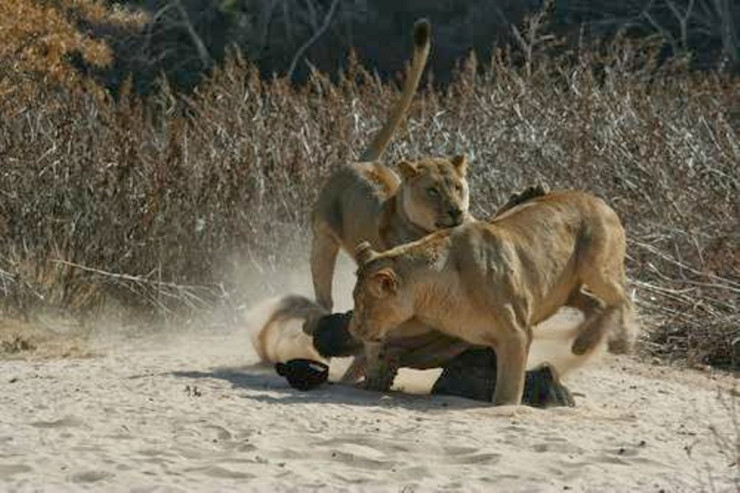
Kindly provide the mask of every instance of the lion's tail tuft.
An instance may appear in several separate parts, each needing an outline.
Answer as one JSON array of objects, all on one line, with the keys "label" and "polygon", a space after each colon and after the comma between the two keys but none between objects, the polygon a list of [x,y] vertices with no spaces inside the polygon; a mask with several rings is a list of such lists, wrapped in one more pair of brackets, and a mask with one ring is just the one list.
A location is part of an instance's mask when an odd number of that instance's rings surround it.
[{"label": "lion's tail tuft", "polygon": [[430,43],[431,37],[431,24],[429,20],[425,18],[421,18],[415,22],[414,27],[413,33],[415,46],[419,49],[423,49]]}]

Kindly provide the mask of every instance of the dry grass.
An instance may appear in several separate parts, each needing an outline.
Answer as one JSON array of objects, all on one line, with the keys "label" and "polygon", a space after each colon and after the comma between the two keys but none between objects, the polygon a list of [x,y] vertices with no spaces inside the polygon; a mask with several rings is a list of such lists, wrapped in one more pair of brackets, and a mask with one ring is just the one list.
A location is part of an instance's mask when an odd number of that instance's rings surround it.
[{"label": "dry grass", "polygon": [[[0,107],[0,287],[6,311],[29,315],[40,309],[60,309],[86,317],[110,301],[150,313],[178,315],[256,301],[237,282],[247,263],[261,269],[268,284],[270,274],[307,260],[304,255],[282,258],[286,243],[308,245],[307,218],[319,185],[332,169],[355,158],[397,94],[396,85],[381,83],[354,65],[336,84],[316,73],[305,87],[294,88],[284,80],[263,81],[254,68],[234,55],[189,97],[174,95],[164,83],[156,98],[144,103],[124,92],[117,103],[81,92],[48,90],[20,108]],[[386,158],[390,162],[402,156],[467,152],[472,160],[472,191],[475,215],[485,217],[514,190],[542,179],[553,187],[586,189],[605,198],[623,217],[629,236],[629,269],[645,325],[650,331],[642,346],[650,352],[695,363],[732,364],[732,343],[740,334],[740,251],[738,191],[740,80],[722,74],[690,72],[680,61],[656,67],[646,46],[618,40],[611,46],[553,57],[537,47],[523,60],[500,52],[483,68],[470,59],[444,92],[429,87],[420,97]]]}]

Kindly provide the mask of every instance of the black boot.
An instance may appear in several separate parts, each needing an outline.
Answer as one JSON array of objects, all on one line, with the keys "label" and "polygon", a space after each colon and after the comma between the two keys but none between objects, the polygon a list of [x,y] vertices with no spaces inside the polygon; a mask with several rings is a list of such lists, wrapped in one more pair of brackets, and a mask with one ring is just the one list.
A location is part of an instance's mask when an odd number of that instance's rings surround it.
[{"label": "black boot", "polygon": [[[497,370],[497,360],[495,351],[488,348],[476,348],[465,351],[451,361],[445,366],[442,374],[435,383],[431,392],[433,394],[458,396],[483,401],[490,402],[495,391]],[[562,406],[573,407],[575,403],[569,390],[559,382],[556,374],[551,366],[543,363],[539,368],[526,372],[524,391],[522,403],[529,406],[542,408],[547,407]]]},{"label": "black boot", "polygon": [[445,365],[442,373],[435,383],[431,391],[432,394],[449,395],[490,402],[496,385],[496,375],[497,361],[495,351],[488,349],[471,349],[463,352]]}]

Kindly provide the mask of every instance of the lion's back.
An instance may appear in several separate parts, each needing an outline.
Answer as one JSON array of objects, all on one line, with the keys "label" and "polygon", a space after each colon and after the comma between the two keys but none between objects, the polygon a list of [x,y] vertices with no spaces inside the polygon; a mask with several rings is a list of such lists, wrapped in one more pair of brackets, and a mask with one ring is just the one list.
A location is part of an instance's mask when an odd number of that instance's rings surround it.
[{"label": "lion's back", "polygon": [[355,163],[343,167],[333,173],[320,192],[314,212],[314,220],[326,221],[329,228],[339,237],[351,241],[367,240],[378,247],[377,222],[385,201],[397,192],[400,180],[389,168],[371,163]]}]

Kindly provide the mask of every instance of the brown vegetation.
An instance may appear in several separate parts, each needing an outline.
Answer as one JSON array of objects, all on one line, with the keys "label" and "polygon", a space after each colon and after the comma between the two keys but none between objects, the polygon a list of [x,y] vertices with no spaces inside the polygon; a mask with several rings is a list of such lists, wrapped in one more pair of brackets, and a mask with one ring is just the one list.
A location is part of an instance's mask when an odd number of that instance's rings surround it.
[{"label": "brown vegetation", "polygon": [[[286,80],[262,81],[255,67],[233,55],[189,96],[174,95],[164,82],[152,100],[140,101],[124,88],[117,103],[103,93],[70,89],[69,79],[38,77],[27,89],[6,78],[0,109],[0,291],[5,312],[31,315],[39,309],[58,308],[84,317],[108,302],[161,314],[186,314],[224,304],[252,303],[255,297],[240,289],[237,276],[246,262],[257,267],[269,287],[270,274],[308,258],[282,256],[287,241],[308,248],[308,214],[319,185],[331,169],[356,157],[398,93],[396,86],[380,82],[353,63],[336,83],[315,72],[304,87],[294,88]],[[622,216],[628,235],[628,266],[644,326],[652,330],[642,346],[654,354],[722,365],[732,365],[732,343],[739,337],[740,253],[738,188],[740,81],[729,75],[691,72],[679,59],[658,66],[648,46],[620,39],[597,50],[581,49],[554,56],[538,44],[517,57],[499,50],[490,62],[479,66],[470,58],[445,91],[428,88],[415,103],[408,123],[389,150],[389,163],[403,156],[465,152],[471,157],[472,212],[479,218],[493,213],[512,191],[541,180],[556,188],[580,188],[604,197]],[[49,58],[46,67],[68,64],[67,46],[96,63],[106,63],[106,49],[81,37],[52,49],[38,40],[57,39],[54,35],[27,35]],[[25,47],[0,47],[0,64],[16,67],[13,77],[42,73],[43,62],[18,55]],[[53,24],[65,32],[63,18]],[[57,15],[48,6],[42,15]]]},{"label": "brown vegetation", "polygon": [[11,107],[22,108],[25,102],[42,96],[42,92],[54,88],[84,90],[102,96],[102,89],[93,79],[86,77],[82,70],[100,70],[111,65],[113,58],[112,51],[107,43],[82,27],[83,24],[102,23],[131,27],[144,21],[144,16],[125,13],[120,10],[110,10],[99,0],[54,0],[39,2],[24,0],[4,0],[0,6],[0,103],[6,112]]}]

